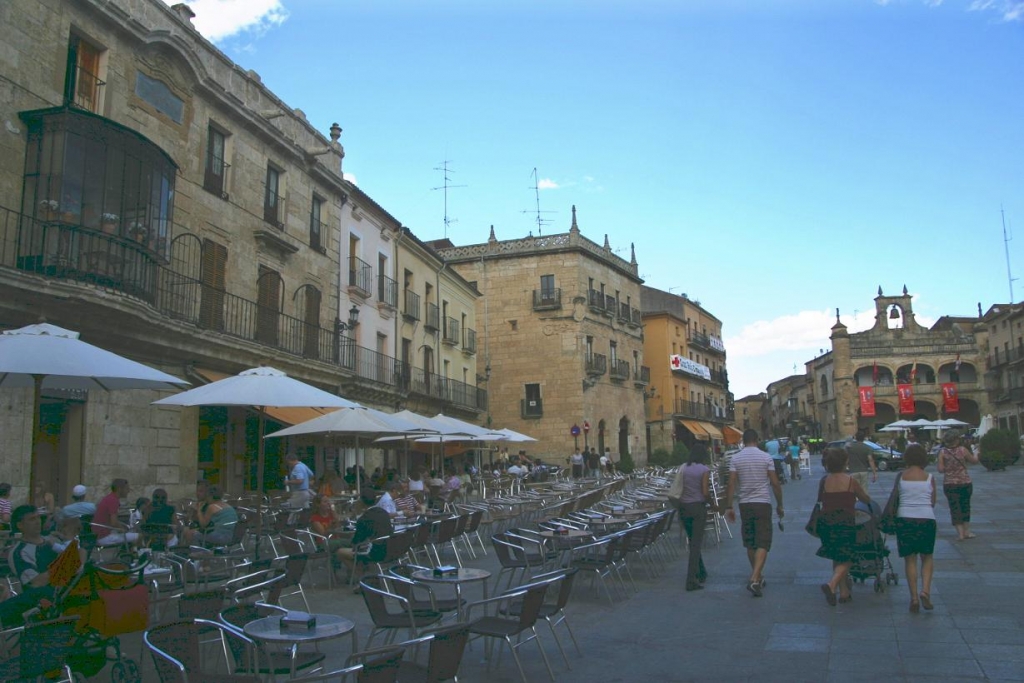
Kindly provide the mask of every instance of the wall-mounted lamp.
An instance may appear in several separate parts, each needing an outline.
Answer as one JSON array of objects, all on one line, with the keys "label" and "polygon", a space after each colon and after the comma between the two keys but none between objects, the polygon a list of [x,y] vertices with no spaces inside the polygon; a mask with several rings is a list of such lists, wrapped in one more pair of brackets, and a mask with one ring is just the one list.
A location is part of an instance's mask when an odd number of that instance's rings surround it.
[{"label": "wall-mounted lamp", "polygon": [[644,390],[643,395],[644,400],[650,399],[655,397],[656,393],[656,387],[652,386]]},{"label": "wall-mounted lamp", "polygon": [[336,320],[336,326],[339,332],[342,332],[348,330],[350,331],[357,327],[359,323],[358,319],[359,313],[359,309],[357,305],[353,304],[352,308],[349,311],[349,317],[347,321]]}]

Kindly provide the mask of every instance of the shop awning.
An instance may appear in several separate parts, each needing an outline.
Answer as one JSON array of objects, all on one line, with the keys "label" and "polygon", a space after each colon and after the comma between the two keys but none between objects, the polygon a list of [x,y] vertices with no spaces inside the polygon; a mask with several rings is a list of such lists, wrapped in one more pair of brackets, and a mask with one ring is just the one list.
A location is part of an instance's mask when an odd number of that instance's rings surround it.
[{"label": "shop awning", "polygon": [[729,445],[738,445],[742,443],[742,432],[736,428],[726,425],[722,430],[726,444]]},{"label": "shop awning", "polygon": [[680,419],[679,422],[694,435],[694,437],[700,440],[710,440],[709,434],[702,427],[700,422],[692,420]]},{"label": "shop awning", "polygon": [[701,421],[700,424],[703,429],[707,432],[712,439],[724,440],[723,434],[717,427],[710,423]]},{"label": "shop awning", "polygon": [[[264,407],[264,413],[270,419],[288,426],[299,424],[334,411],[334,408],[294,407]],[[201,367],[193,367],[191,372],[206,383],[216,382],[231,376],[229,374]]]}]

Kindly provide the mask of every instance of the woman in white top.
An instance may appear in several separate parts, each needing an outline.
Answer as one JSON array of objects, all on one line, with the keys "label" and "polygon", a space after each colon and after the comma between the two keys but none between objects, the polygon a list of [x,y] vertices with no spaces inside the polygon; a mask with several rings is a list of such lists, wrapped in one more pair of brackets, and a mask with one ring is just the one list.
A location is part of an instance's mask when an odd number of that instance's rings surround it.
[{"label": "woman in white top", "polygon": [[[909,611],[916,614],[922,606],[927,610],[931,610],[930,591],[934,568],[933,555],[936,536],[936,523],[934,511],[936,500],[936,488],[933,476],[925,471],[928,460],[927,452],[918,444],[912,444],[906,448],[903,459],[907,467],[898,480],[899,500],[896,535],[899,555],[905,559],[905,569],[907,584],[911,597]],[[917,593],[918,579],[918,556],[920,559],[921,593]]]}]

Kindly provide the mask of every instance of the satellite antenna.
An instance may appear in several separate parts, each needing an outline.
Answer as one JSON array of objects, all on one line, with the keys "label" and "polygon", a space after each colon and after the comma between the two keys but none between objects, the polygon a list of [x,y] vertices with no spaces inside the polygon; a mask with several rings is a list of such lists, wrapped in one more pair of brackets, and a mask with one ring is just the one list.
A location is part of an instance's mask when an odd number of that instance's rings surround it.
[{"label": "satellite antenna", "polygon": [[525,210],[520,212],[524,214],[531,213],[536,213],[535,221],[537,226],[538,237],[542,235],[542,231],[543,225],[550,223],[550,220],[542,218],[541,214],[548,213],[557,213],[554,211],[541,211],[539,200],[539,187],[538,172],[535,166],[531,174],[534,179],[534,185],[531,189],[535,191],[535,199],[536,205],[534,210]]},{"label": "satellite antenna", "polygon": [[1002,206],[1000,210],[1002,221],[1004,247],[1006,259],[1009,290],[1010,299],[1008,303],[1012,304],[1014,299],[1013,290],[1013,282],[1017,279],[1012,277],[1011,271],[1009,249],[1009,243],[1012,239],[1012,234],[1008,236],[1005,218],[1005,214]]},{"label": "satellite antenna", "polygon": [[443,220],[444,228],[444,237],[447,239],[448,226],[452,223],[457,222],[457,219],[450,219],[448,213],[447,202],[448,190],[452,188],[457,188],[468,187],[462,183],[461,185],[451,184],[451,179],[448,175],[454,172],[449,167],[450,160],[445,159],[440,166],[434,168],[433,170],[442,172],[443,180],[443,185],[431,188],[432,191],[440,190],[444,190],[444,216]]}]

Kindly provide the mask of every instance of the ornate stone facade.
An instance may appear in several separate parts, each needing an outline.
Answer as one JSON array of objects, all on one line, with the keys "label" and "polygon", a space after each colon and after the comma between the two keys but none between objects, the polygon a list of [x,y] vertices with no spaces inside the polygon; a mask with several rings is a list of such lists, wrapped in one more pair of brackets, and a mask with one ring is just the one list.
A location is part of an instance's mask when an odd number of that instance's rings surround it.
[{"label": "ornate stone facade", "polygon": [[[880,287],[875,302],[876,313],[874,326],[870,330],[851,334],[838,317],[831,334],[832,350],[806,363],[808,377],[813,392],[814,414],[826,441],[850,436],[862,427],[873,433],[882,426],[902,418],[914,419],[919,417],[931,420],[952,417],[977,425],[981,415],[991,411],[984,378],[978,368],[983,368],[989,333],[979,317],[943,317],[929,329],[917,324],[910,296],[905,287],[901,296],[885,296]],[[913,390],[914,411],[900,414],[897,385],[908,384]],[[943,384],[954,384],[960,400],[958,413],[944,411]],[[859,387],[872,387],[875,416],[863,416],[860,407]]]},{"label": "ornate stone facade", "polygon": [[451,268],[475,285],[481,294],[476,311],[489,404],[486,425],[493,428],[507,427],[533,436],[539,441],[522,445],[530,453],[562,464],[574,448],[572,425],[581,427],[577,445],[611,449],[616,458],[627,449],[637,465],[647,461],[642,401],[648,368],[644,367],[640,310],[640,283],[635,256],[629,262],[614,254],[606,238],[603,248],[583,236],[576,223],[575,206],[569,233],[502,241],[497,240],[492,227],[488,242],[458,248],[447,241],[432,243]]}]

